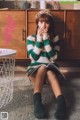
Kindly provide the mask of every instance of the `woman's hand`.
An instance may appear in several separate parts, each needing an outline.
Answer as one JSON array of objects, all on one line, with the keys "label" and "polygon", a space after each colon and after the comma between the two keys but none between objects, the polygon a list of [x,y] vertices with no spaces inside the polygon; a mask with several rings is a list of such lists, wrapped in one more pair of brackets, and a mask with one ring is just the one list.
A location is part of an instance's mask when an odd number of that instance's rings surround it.
[{"label": "woman's hand", "polygon": [[48,29],[49,28],[45,27],[43,33],[44,35],[44,33],[48,33]]},{"label": "woman's hand", "polygon": [[48,31],[48,28],[47,27],[43,28],[45,27],[39,27],[38,30],[37,34],[41,36],[45,33],[49,32]]},{"label": "woman's hand", "polygon": [[43,28],[41,28],[39,27],[37,32],[37,36],[38,35],[42,36],[43,34],[43,30],[44,32]]}]

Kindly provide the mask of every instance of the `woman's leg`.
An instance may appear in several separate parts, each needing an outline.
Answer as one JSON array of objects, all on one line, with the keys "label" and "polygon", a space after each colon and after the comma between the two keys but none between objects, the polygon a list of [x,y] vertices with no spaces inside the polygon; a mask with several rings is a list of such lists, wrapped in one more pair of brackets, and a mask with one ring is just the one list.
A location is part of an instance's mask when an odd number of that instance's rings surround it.
[{"label": "woman's leg", "polygon": [[46,117],[46,113],[42,104],[41,95],[42,88],[44,81],[44,80],[46,73],[46,67],[45,66],[41,66],[36,73],[36,76],[33,78],[30,77],[30,78],[34,83],[34,93],[33,97],[34,105],[34,113],[37,118],[45,118]]},{"label": "woman's leg", "polygon": [[34,84],[34,93],[39,92],[41,93],[43,84],[45,79],[44,79],[46,75],[46,72],[47,70],[45,66],[41,66],[33,76],[29,76],[29,78]]},{"label": "woman's leg", "polygon": [[54,74],[53,72],[49,70],[48,72],[47,70],[47,75],[48,79],[53,91],[55,96],[58,97],[56,96],[62,95],[62,93],[58,80],[56,74],[55,76],[55,72]]},{"label": "woman's leg", "polygon": [[47,70],[45,66],[41,66],[38,70],[35,78],[34,89],[34,93],[39,92],[41,93],[43,84],[44,83],[44,79],[46,75],[46,72]]},{"label": "woman's leg", "polygon": [[55,113],[55,117],[60,120],[65,120],[66,116],[66,104],[64,96],[62,95],[62,91],[59,84],[57,76],[56,76],[54,72],[53,74],[53,72],[49,70],[48,72],[47,70],[47,75],[48,79],[53,91],[55,96],[56,96],[57,108]]}]

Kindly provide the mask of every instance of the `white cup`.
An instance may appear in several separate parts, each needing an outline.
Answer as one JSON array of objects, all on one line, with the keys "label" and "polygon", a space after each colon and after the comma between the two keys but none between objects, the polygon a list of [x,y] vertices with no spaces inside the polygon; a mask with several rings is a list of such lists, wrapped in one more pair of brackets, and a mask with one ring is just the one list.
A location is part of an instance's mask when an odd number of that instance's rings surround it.
[{"label": "white cup", "polygon": [[46,1],[44,0],[40,0],[40,9],[46,9]]}]

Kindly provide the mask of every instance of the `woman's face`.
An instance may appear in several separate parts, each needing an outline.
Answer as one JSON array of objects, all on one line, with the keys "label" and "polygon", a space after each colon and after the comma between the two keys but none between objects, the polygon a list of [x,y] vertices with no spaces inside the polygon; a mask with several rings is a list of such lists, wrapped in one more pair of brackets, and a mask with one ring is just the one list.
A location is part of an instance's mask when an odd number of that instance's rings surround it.
[{"label": "woman's face", "polygon": [[49,29],[50,24],[49,23],[46,19],[42,18],[40,18],[38,22],[38,27],[41,29]]}]

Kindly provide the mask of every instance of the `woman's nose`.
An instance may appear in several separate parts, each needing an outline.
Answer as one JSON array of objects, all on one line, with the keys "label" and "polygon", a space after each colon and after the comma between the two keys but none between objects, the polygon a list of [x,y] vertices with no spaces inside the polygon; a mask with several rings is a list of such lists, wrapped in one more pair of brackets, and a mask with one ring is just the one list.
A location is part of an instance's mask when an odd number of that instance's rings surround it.
[{"label": "woman's nose", "polygon": [[43,24],[44,28],[46,25],[46,23],[44,21]]}]

